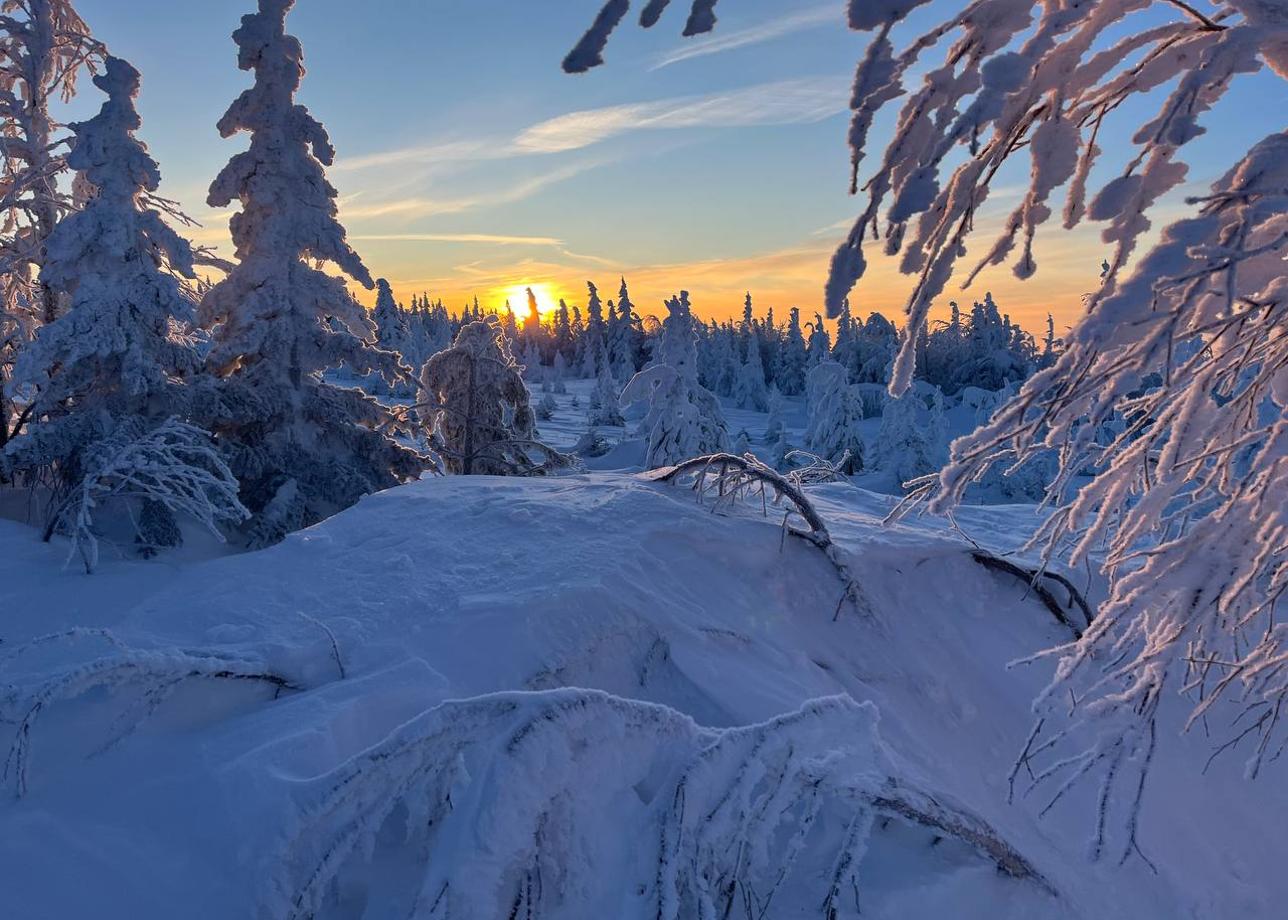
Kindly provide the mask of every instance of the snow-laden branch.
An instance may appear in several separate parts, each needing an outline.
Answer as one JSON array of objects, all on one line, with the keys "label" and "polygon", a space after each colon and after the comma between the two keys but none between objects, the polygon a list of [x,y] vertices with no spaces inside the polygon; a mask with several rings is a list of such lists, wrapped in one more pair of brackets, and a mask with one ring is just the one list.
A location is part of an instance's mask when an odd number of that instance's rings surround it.
[{"label": "snow-laden branch", "polygon": [[[660,468],[642,475],[648,480],[666,483],[689,482],[700,502],[712,501],[712,510],[717,511],[734,503],[759,499],[763,513],[767,514],[769,506],[789,505],[783,520],[784,533],[803,539],[820,549],[837,572],[844,586],[834,617],[838,617],[847,599],[860,614],[868,611],[868,605],[860,587],[842,553],[832,539],[823,519],[802,489],[800,481],[780,474],[750,454],[740,457],[725,453],[689,459],[673,466]],[[793,517],[804,523],[804,528],[793,525]]]},{"label": "snow-laden branch", "polygon": [[157,651],[129,648],[104,630],[80,630],[38,638],[9,652],[0,660],[9,667],[16,656],[33,647],[57,641],[90,638],[102,639],[110,648],[110,653],[54,672],[32,687],[19,683],[0,688],[0,720],[17,725],[4,765],[2,777],[13,781],[15,794],[22,798],[28,791],[33,732],[42,716],[58,704],[96,692],[118,695],[134,694],[118,712],[104,733],[104,748],[115,745],[145,723],[180,687],[197,680],[246,682],[268,686],[275,696],[282,691],[298,689],[290,679],[272,672],[259,662],[175,649]]},{"label": "snow-laden branch", "polygon": [[880,817],[924,825],[960,842],[1010,877],[1051,890],[1036,869],[985,822],[898,778],[877,734],[875,708],[844,697],[821,699],[766,723],[722,730],[703,729],[673,709],[587,690],[569,689],[534,693],[512,692],[443,703],[405,724],[384,741],[300,790],[298,815],[284,827],[281,857],[262,902],[273,917],[325,917],[327,905],[346,891],[362,860],[398,831],[422,867],[412,890],[385,893],[410,917],[558,917],[594,910],[620,918],[720,917],[749,903],[763,917],[783,903],[819,905],[819,916],[831,916],[824,905],[861,882],[862,860]]},{"label": "snow-laden branch", "polygon": [[249,514],[238,498],[238,483],[205,431],[173,418],[140,435],[132,435],[128,428],[85,450],[83,461],[86,465],[85,476],[51,517],[48,534],[62,528],[71,538],[68,562],[79,553],[87,572],[92,572],[98,561],[98,539],[93,528],[95,512],[110,500],[150,501],[161,504],[169,511],[196,521],[221,540],[220,525],[241,523]]}]

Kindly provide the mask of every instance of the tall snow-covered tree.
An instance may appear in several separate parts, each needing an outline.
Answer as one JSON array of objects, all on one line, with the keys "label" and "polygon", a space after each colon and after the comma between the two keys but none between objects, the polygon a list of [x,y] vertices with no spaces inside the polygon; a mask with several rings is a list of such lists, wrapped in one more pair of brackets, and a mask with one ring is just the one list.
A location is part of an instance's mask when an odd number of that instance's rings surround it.
[{"label": "tall snow-covered tree", "polygon": [[353,503],[364,494],[414,478],[422,468],[421,458],[395,441],[386,429],[394,422],[390,412],[360,392],[331,385],[322,378],[326,369],[343,365],[357,375],[379,372],[392,382],[405,373],[396,356],[367,344],[375,331],[369,317],[339,278],[319,270],[313,263],[327,261],[369,289],[373,280],[337,222],[336,191],[325,178],[324,167],[333,163],[334,150],[322,125],[294,98],[304,73],[300,42],[285,31],[285,19],[295,0],[259,0],[258,12],[244,16],[233,37],[239,49],[238,66],[255,74],[255,83],[235,100],[218,124],[222,137],[250,132],[250,149],[233,157],[212,184],[207,203],[216,209],[239,201],[242,210],[230,221],[239,264],[204,297],[201,314],[205,325],[217,325],[208,364],[219,379],[208,414],[242,484],[242,498],[256,515],[251,534],[254,543],[278,540],[295,522],[309,523]]},{"label": "tall snow-covered tree", "polygon": [[39,280],[39,269],[45,263],[46,241],[59,220],[73,208],[66,158],[69,139],[50,107],[56,100],[68,101],[75,93],[81,72],[100,63],[103,51],[69,0],[25,0],[0,6],[0,214],[4,215],[0,238],[0,451],[32,414],[11,400],[10,376],[19,350],[34,334],[37,326],[56,317],[57,295]]},{"label": "tall snow-covered tree", "polygon": [[447,473],[463,475],[538,475],[568,466],[571,460],[537,440],[534,414],[518,362],[513,358],[508,341],[494,316],[481,321],[474,321],[464,324],[451,347],[431,357],[422,371],[421,382],[431,432]]},{"label": "tall snow-covered tree", "polygon": [[635,374],[637,343],[637,321],[634,305],[631,301],[626,280],[623,276],[621,281],[617,306],[618,312],[617,326],[611,332],[611,346],[610,351],[615,375],[621,380],[627,381]]},{"label": "tall snow-covered tree", "polygon": [[8,444],[8,454],[13,464],[30,468],[53,466],[74,477],[78,452],[127,417],[155,419],[187,412],[184,381],[197,369],[197,354],[171,324],[191,324],[195,307],[175,275],[194,277],[192,250],[143,199],[160,185],[159,167],[134,135],[141,122],[133,104],[139,88],[139,73],[125,61],[109,57],[103,71],[92,79],[109,97],[95,118],[72,126],[77,141],[67,163],[84,174],[96,191],[83,210],[65,217],[49,236],[41,282],[52,293],[66,295],[71,309],[41,328],[34,342],[20,354],[13,384],[36,391],[32,430]]},{"label": "tall snow-covered tree", "polygon": [[[29,429],[8,444],[4,455],[11,466],[33,474],[44,469],[52,475],[55,518],[63,500],[98,463],[107,445],[129,443],[190,410],[189,384],[201,361],[182,328],[194,321],[194,303],[176,276],[194,277],[192,249],[145,200],[161,182],[157,165],[134,134],[141,122],[134,105],[140,82],[138,72],[127,62],[110,56],[92,81],[109,97],[95,118],[71,126],[77,140],[66,162],[83,175],[96,191],[81,210],[65,217],[48,237],[41,281],[50,291],[66,298],[68,310],[40,329],[34,342],[20,354],[14,383],[35,392]],[[171,505],[147,505],[145,518],[158,529],[168,530]],[[152,474],[159,482],[186,477],[190,471],[154,465]],[[239,505],[229,515],[230,520],[241,517]],[[149,534],[139,534],[150,546],[156,542]]]},{"label": "tall snow-covered tree", "polygon": [[587,312],[587,321],[585,326],[582,359],[580,369],[583,377],[595,377],[597,373],[595,363],[599,355],[599,345],[605,342],[606,327],[603,316],[603,305],[596,286],[593,282],[587,282],[588,291]]},{"label": "tall snow-covered tree", "polygon": [[717,398],[698,381],[697,336],[687,291],[667,302],[668,315],[663,322],[659,347],[652,365],[634,376],[622,393],[621,400],[624,406],[647,401],[648,409],[639,430],[646,441],[645,465],[650,468],[674,464],[684,459],[729,448],[727,429]]}]

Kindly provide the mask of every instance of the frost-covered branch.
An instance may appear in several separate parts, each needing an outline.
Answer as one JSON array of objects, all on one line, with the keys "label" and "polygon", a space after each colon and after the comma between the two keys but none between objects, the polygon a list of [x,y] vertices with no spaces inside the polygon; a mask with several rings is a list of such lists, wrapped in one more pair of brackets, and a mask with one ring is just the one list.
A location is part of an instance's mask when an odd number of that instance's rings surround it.
[{"label": "frost-covered branch", "polygon": [[[23,797],[28,790],[33,732],[43,715],[55,706],[93,692],[115,694],[131,692],[137,696],[119,711],[105,733],[105,747],[114,745],[139,728],[182,686],[196,680],[250,682],[271,687],[275,695],[283,691],[298,689],[291,680],[271,672],[257,662],[177,650],[153,651],[127,648],[108,633],[96,630],[95,637],[107,639],[113,650],[110,654],[61,670],[32,687],[14,684],[0,690],[0,716],[17,725],[4,766],[3,777],[13,781],[16,796]],[[82,637],[79,631],[39,639],[5,655],[6,662],[31,645]]]},{"label": "frost-covered branch", "polygon": [[[420,856],[420,874],[412,889],[391,894],[408,916],[557,917],[601,903],[626,920],[720,917],[751,903],[763,917],[780,903],[823,905],[839,881],[849,892],[881,818],[934,827],[1019,882],[1051,890],[1034,866],[980,819],[898,779],[876,733],[876,709],[843,697],[816,700],[766,723],[722,730],[703,729],[670,708],[578,689],[502,694],[443,703],[410,721],[377,745],[302,790],[300,812],[285,828],[279,864],[263,900],[274,917],[325,917],[328,905],[362,880],[362,862],[388,838]],[[488,842],[486,859],[459,843],[462,835]]]},{"label": "frost-covered branch", "polygon": [[71,537],[68,562],[79,553],[87,572],[92,572],[98,561],[98,539],[94,529],[94,514],[109,501],[129,500],[158,503],[170,512],[198,522],[221,540],[220,525],[241,523],[249,514],[238,498],[238,483],[204,430],[172,418],[151,431],[134,436],[126,428],[85,451],[86,474],[52,515],[45,537],[61,529]]}]

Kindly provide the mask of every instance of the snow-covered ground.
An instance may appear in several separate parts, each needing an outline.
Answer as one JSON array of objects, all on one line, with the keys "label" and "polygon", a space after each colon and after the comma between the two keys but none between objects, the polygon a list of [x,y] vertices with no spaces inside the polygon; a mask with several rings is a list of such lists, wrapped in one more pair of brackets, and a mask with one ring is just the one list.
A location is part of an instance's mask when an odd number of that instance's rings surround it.
[{"label": "snow-covered ground", "polygon": [[[202,549],[146,562],[107,557],[93,577],[62,567],[63,551],[23,525],[0,519],[0,558],[12,561],[0,583],[0,722],[9,759],[0,814],[0,916],[26,920],[267,917],[698,917],[699,892],[717,887],[717,869],[739,879],[753,915],[784,869],[767,917],[868,917],[1272,918],[1288,896],[1288,880],[1274,870],[1288,840],[1283,787],[1243,781],[1237,757],[1202,772],[1209,748],[1202,738],[1164,737],[1143,810],[1140,857],[1119,865],[1085,858],[1095,792],[1084,788],[1040,820],[1038,797],[1006,805],[1007,773],[1030,728],[1029,702],[1046,681],[1045,665],[1007,671],[1006,663],[1069,637],[1022,584],[976,565],[965,542],[933,519],[882,527],[893,499],[840,483],[809,490],[867,599],[832,619],[843,587],[821,553],[801,540],[782,541],[781,516],[751,508],[715,515],[688,491],[615,471],[540,480],[442,477],[387,491],[266,551],[202,559]],[[958,523],[971,538],[998,551],[1012,549],[1034,523],[1031,507],[963,508]]]}]

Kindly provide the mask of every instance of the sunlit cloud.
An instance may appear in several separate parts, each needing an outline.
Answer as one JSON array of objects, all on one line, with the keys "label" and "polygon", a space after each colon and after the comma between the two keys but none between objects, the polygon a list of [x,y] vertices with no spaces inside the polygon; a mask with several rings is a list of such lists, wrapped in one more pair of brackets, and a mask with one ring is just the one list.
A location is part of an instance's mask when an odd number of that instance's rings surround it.
[{"label": "sunlit cloud", "polygon": [[515,140],[516,146],[532,152],[553,153],[579,149],[634,131],[691,128],[731,128],[764,125],[786,125],[818,122],[847,110],[851,86],[848,75],[799,79],[762,84],[728,92],[619,105],[570,113],[547,120],[524,130]]},{"label": "sunlit cloud", "polygon": [[844,10],[838,2],[828,4],[801,11],[767,21],[757,26],[687,43],[676,49],[659,56],[650,69],[656,70],[687,60],[763,43],[782,37],[826,25],[833,25],[844,22]]}]

